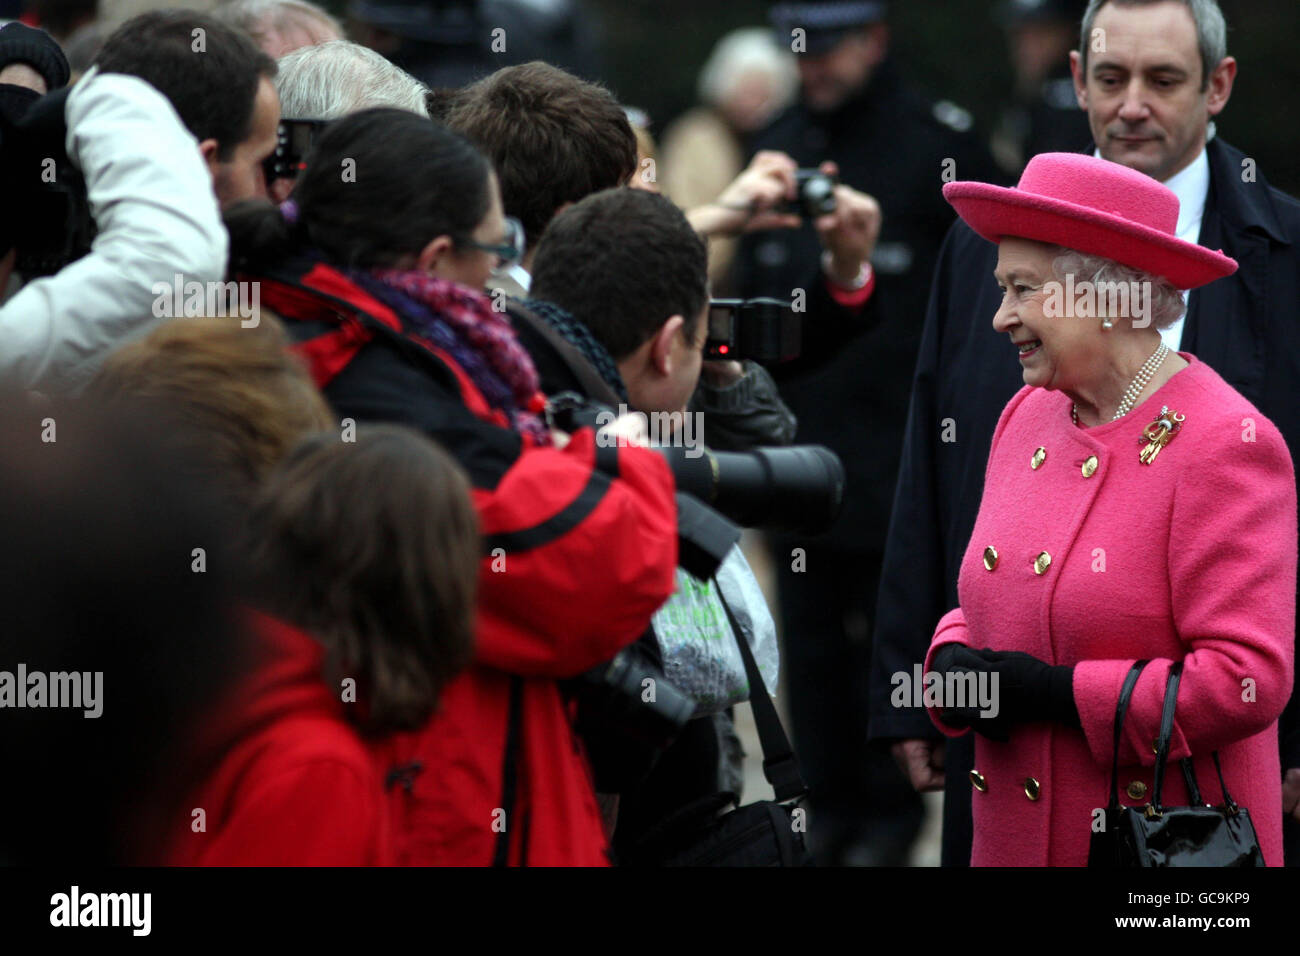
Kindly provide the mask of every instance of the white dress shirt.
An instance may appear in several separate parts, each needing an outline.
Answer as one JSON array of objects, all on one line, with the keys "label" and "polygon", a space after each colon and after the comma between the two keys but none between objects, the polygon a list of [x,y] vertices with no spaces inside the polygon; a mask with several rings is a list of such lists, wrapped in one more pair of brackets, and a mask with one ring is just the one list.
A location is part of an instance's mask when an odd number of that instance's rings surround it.
[{"label": "white dress shirt", "polygon": [[[1179,201],[1179,211],[1175,234],[1179,239],[1196,244],[1199,238],[1210,179],[1207,151],[1203,147],[1196,159],[1182,170],[1162,183],[1175,193]],[[1162,340],[1171,349],[1176,351],[1180,348],[1186,315],[1186,308],[1184,314],[1173,325],[1161,331]],[[1189,293],[1185,289],[1182,296],[1186,307]],[[1099,151],[1094,151],[1095,157],[1102,158]]]}]

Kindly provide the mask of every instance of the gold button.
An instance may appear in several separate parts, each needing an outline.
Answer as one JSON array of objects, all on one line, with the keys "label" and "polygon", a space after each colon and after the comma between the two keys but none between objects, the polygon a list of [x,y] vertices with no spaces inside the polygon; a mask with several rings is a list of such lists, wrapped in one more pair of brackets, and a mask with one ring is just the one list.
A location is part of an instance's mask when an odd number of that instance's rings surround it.
[{"label": "gold button", "polygon": [[1146,795],[1147,791],[1147,787],[1145,783],[1139,780],[1134,780],[1127,785],[1126,792],[1130,799],[1137,801],[1142,800]]},{"label": "gold button", "polygon": [[1031,468],[1035,470],[1041,467],[1046,457],[1046,452],[1045,448],[1040,446],[1033,454],[1031,458]]},{"label": "gold button", "polygon": [[1088,457],[1083,463],[1081,469],[1083,477],[1090,478],[1095,472],[1098,466],[1098,458],[1094,455]]},{"label": "gold button", "polygon": [[1034,559],[1034,569],[1036,574],[1041,575],[1045,573],[1049,567],[1051,562],[1051,557],[1048,552],[1043,551]]},{"label": "gold button", "polygon": [[983,555],[983,563],[986,570],[992,571],[996,568],[998,560],[998,554],[995,548],[989,546],[985,548]]},{"label": "gold button", "polygon": [[969,778],[973,787],[980,792],[987,792],[987,785],[984,776],[978,771],[973,769],[969,773]]},{"label": "gold button", "polygon": [[1041,790],[1040,783],[1035,779],[1030,777],[1025,779],[1024,784],[1024,791],[1027,797],[1032,801],[1038,801]]}]

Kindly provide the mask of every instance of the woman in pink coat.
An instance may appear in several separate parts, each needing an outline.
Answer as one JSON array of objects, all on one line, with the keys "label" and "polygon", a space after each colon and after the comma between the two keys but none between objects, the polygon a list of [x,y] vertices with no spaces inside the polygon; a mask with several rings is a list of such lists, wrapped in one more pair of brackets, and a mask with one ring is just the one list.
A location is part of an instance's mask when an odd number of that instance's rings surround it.
[{"label": "woman in pink coat", "polygon": [[966,223],[1000,247],[995,276],[1005,296],[992,324],[1020,354],[1026,385],[1004,409],[994,435],[979,515],[959,574],[959,606],[939,621],[925,666],[926,673],[971,672],[994,694],[981,702],[942,701],[929,708],[933,721],[947,735],[976,731],[972,865],[1086,865],[1095,811],[1108,803],[1114,715],[1121,684],[1136,659],[1150,659],[1135,688],[1118,753],[1121,804],[1144,807],[1151,795],[1155,740],[1168,671],[1177,660],[1183,663],[1163,804],[1174,806],[1191,802],[1173,762],[1191,755],[1204,800],[1224,803],[1210,753],[1218,751],[1231,797],[1250,811],[1267,864],[1283,863],[1277,721],[1292,689],[1296,578],[1296,492],[1292,462],[1277,428],[1203,362],[1165,347],[1160,333],[1183,313],[1180,292],[1234,272],[1234,260],[1174,237],[1179,202],[1171,191],[1144,175],[1104,160],[1073,154],[1043,154],[1032,160],[1015,190],[962,181],[943,190]]}]

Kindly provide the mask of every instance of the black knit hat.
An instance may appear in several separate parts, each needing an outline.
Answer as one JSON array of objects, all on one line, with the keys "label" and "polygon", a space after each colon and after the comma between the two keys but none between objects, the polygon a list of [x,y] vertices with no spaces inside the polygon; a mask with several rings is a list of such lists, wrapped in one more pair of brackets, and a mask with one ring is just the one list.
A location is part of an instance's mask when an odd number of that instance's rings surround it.
[{"label": "black knit hat", "polygon": [[13,63],[26,63],[42,75],[50,91],[66,86],[70,77],[69,63],[58,45],[45,31],[30,27],[18,22],[10,22],[0,29],[0,70]]}]

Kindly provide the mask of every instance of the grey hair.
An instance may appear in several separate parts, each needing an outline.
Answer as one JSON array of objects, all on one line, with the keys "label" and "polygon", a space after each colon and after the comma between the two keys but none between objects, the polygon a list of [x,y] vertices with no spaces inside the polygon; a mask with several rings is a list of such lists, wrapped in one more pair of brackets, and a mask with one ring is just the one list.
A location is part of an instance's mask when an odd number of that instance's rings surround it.
[{"label": "grey hair", "polygon": [[[1077,289],[1085,282],[1090,283],[1094,290],[1121,289],[1133,289],[1136,282],[1148,299],[1150,326],[1158,330],[1172,326],[1185,312],[1185,303],[1182,292],[1168,279],[1103,257],[1058,246],[1053,262],[1053,271],[1059,281],[1065,282],[1067,275],[1073,275],[1073,285]],[[1130,299],[1130,316],[1107,316],[1104,307],[1106,298],[1098,293],[1098,318],[1133,318],[1133,305]]]},{"label": "grey hair", "polygon": [[769,79],[773,92],[773,113],[778,112],[792,101],[798,89],[798,73],[795,60],[788,50],[778,44],[771,30],[765,27],[738,28],[723,36],[715,45],[699,76],[698,93],[700,100],[716,108],[730,97],[737,81],[744,73],[751,71],[761,72]]},{"label": "grey hair", "polygon": [[[1207,88],[1210,75],[1227,54],[1227,25],[1223,14],[1216,0],[1177,0],[1187,8],[1195,24],[1198,47],[1203,69],[1201,91]],[[1165,0],[1090,0],[1083,17],[1079,52],[1081,60],[1082,71],[1086,74],[1088,55],[1093,27],[1097,15],[1102,7],[1109,3],[1119,6],[1145,6]]]},{"label": "grey hair", "polygon": [[342,37],[344,33],[339,21],[324,9],[306,0],[232,0],[217,6],[212,13],[227,24],[249,35],[260,45],[268,27],[276,31],[307,21],[314,21]]},{"label": "grey hair", "polygon": [[281,101],[282,116],[289,119],[335,119],[367,108],[388,107],[403,109],[428,118],[426,86],[369,48],[342,39],[291,51],[279,59],[276,85]]}]

